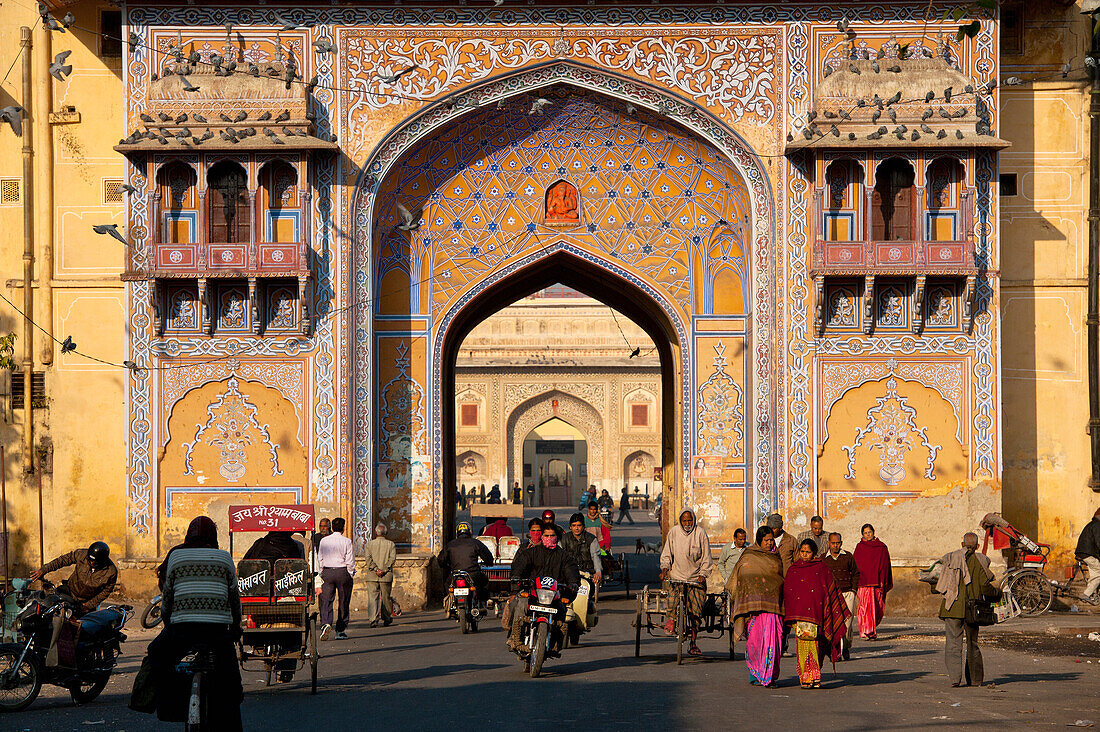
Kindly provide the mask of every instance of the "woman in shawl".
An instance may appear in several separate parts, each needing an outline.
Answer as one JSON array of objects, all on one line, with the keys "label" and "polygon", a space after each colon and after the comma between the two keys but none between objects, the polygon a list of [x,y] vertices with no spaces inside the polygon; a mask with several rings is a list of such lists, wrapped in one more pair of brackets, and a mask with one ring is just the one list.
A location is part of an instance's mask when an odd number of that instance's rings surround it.
[{"label": "woman in shawl", "polygon": [[876,538],[872,524],[864,524],[861,530],[862,536],[855,549],[854,557],[859,573],[859,585],[857,593],[858,608],[857,615],[859,631],[861,638],[872,640],[877,637],[877,628],[884,614],[886,594],[892,589],[891,561],[887,546],[880,540]]},{"label": "woman in shawl", "polygon": [[[678,608],[679,592],[684,591],[690,641],[689,654],[697,656],[702,654],[696,643],[698,628],[705,604],[707,578],[713,566],[709,538],[704,529],[698,525],[695,513],[690,509],[684,509],[679,516],[679,525],[668,532],[660,557],[661,579],[683,584],[671,584],[672,594],[670,599]],[[664,628],[670,634],[675,630],[676,616],[671,614]]]},{"label": "woman in shawl", "polygon": [[832,572],[817,555],[818,549],[815,540],[807,538],[800,543],[797,558],[788,569],[783,585],[783,593],[786,623],[794,626],[797,648],[798,677],[802,688],[821,688],[821,664],[827,654],[834,662],[840,653],[840,643],[845,634],[845,623],[850,614],[836,587]]},{"label": "woman in shawl", "polygon": [[775,542],[772,530],[764,525],[756,531],[756,543],[745,548],[726,586],[731,596],[735,638],[747,640],[746,657],[751,684],[766,686],[773,684],[778,676],[783,643],[783,579],[781,558],[774,552]]}]

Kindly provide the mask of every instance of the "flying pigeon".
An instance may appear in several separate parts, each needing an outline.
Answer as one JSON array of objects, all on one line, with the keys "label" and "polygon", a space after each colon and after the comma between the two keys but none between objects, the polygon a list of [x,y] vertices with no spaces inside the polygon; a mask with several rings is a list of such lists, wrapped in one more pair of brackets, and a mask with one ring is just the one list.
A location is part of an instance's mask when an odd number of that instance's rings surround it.
[{"label": "flying pigeon", "polygon": [[319,53],[336,53],[339,48],[329,41],[322,39],[316,39],[312,44],[315,50]]},{"label": "flying pigeon", "polygon": [[49,66],[49,74],[59,81],[64,81],[66,76],[72,73],[72,65],[63,64],[71,53],[69,49],[56,55],[53,61]]},{"label": "flying pigeon", "polygon": [[299,27],[297,23],[286,18],[275,12],[274,19],[282,26],[280,30],[289,31],[297,29]]},{"label": "flying pigeon", "polygon": [[117,224],[99,224],[93,226],[93,231],[98,234],[103,235],[109,235],[125,245],[127,243],[124,237],[119,233]]},{"label": "flying pigeon", "polygon": [[412,213],[399,202],[396,204],[398,213],[402,220],[402,222],[398,224],[396,228],[402,231],[415,231],[419,229],[420,225],[421,212],[418,211],[415,215]]},{"label": "flying pigeon", "polygon": [[391,75],[382,75],[379,77],[382,82],[389,84],[394,84],[405,75],[420,68],[419,64],[414,63],[410,66]]},{"label": "flying pigeon", "polygon": [[22,115],[23,109],[19,106],[9,106],[0,109],[0,121],[7,122],[11,127],[17,137],[22,137]]},{"label": "flying pigeon", "polygon": [[543,114],[543,108],[549,106],[553,103],[546,98],[540,97],[533,102],[528,113],[529,115],[534,114]]},{"label": "flying pigeon", "polygon": [[195,92],[199,91],[200,87],[194,86],[186,77],[181,75],[180,77],[182,81],[183,85],[183,90],[189,92]]}]

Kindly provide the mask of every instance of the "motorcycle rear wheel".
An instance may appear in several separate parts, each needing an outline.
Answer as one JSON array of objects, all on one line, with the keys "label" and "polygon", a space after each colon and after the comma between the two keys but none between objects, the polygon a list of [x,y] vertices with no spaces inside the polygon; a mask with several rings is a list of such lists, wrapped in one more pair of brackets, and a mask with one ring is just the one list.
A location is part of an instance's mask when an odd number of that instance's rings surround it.
[{"label": "motorcycle rear wheel", "polygon": [[531,651],[531,657],[530,676],[537,679],[541,673],[546,654],[549,629],[548,623],[543,622],[538,624],[535,636],[535,644]]},{"label": "motorcycle rear wheel", "polygon": [[[30,705],[39,695],[42,684],[40,671],[36,660],[28,653],[16,671],[16,675],[11,684],[0,684],[0,711],[11,712],[21,711]],[[0,647],[0,679],[14,669],[23,649],[21,645],[11,644]]]},{"label": "motorcycle rear wheel", "polygon": [[69,687],[70,696],[76,704],[81,705],[89,703],[96,699],[104,689],[110,678],[110,674],[104,674],[92,681],[80,682],[74,684]]},{"label": "motorcycle rear wheel", "polygon": [[457,610],[458,622],[462,634],[469,634],[469,628],[467,614],[467,608],[463,605],[459,605]]}]

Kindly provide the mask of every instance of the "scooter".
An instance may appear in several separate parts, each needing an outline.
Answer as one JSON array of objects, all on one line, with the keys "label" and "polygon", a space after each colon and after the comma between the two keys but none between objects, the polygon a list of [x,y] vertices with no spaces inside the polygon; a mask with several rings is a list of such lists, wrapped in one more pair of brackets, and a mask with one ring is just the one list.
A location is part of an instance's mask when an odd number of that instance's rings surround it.
[{"label": "scooter", "polygon": [[161,612],[161,607],[162,595],[157,595],[152,598],[144,610],[140,619],[140,623],[143,628],[151,629],[157,626],[162,621]]},{"label": "scooter", "polygon": [[593,628],[597,624],[598,618],[595,613],[595,603],[596,589],[592,581],[592,575],[586,572],[581,572],[582,580],[574,600],[566,605],[565,618],[565,633],[563,641],[563,648],[579,644],[580,636]]}]

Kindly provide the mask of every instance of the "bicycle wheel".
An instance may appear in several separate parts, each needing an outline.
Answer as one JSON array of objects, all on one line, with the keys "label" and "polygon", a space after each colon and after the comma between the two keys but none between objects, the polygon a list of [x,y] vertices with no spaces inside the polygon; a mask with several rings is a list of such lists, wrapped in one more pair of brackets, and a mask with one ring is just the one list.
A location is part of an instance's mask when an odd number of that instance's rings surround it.
[{"label": "bicycle wheel", "polygon": [[1053,588],[1046,576],[1038,572],[1026,572],[1016,576],[1011,580],[1008,588],[1020,608],[1021,614],[1026,617],[1036,617],[1048,611],[1053,601]]},{"label": "bicycle wheel", "polygon": [[676,610],[677,614],[675,624],[677,636],[677,664],[682,666],[683,656],[683,647],[686,637],[686,594],[681,586],[676,606]]},{"label": "bicycle wheel", "polygon": [[317,672],[318,660],[317,627],[316,614],[310,616],[309,622],[310,626],[309,632],[310,654],[311,678],[311,695],[317,694]]}]

